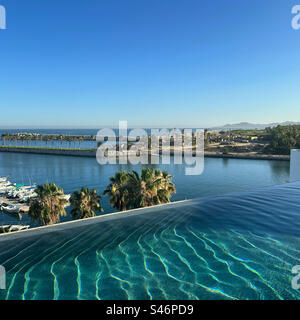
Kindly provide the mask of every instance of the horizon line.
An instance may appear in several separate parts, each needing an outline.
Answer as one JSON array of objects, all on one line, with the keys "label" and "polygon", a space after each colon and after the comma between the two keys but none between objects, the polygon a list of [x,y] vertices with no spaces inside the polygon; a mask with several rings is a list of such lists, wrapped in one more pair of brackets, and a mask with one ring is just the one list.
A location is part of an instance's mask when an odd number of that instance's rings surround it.
[{"label": "horizon line", "polygon": [[[140,128],[149,129],[169,128],[168,129],[174,128],[183,129],[183,128],[190,129],[200,128],[203,129],[212,129],[225,128],[228,126],[236,126],[242,124],[247,124],[253,126],[265,126],[269,125],[289,123],[294,124],[300,124],[300,122],[296,121],[291,121],[287,120],[279,122],[259,123],[255,123],[251,122],[243,121],[236,123],[228,123],[224,125],[204,126],[195,126],[173,125],[166,126],[160,125],[146,126],[140,125],[136,125],[128,126],[128,129]],[[14,125],[10,126],[0,126],[0,130],[40,130],[99,130],[103,128],[107,128],[118,129],[119,127],[115,125],[114,126],[106,125],[100,125],[97,127],[91,126],[87,127],[73,126],[51,126],[53,125],[45,126],[40,126],[42,127],[27,125],[29,126],[18,126]]]}]

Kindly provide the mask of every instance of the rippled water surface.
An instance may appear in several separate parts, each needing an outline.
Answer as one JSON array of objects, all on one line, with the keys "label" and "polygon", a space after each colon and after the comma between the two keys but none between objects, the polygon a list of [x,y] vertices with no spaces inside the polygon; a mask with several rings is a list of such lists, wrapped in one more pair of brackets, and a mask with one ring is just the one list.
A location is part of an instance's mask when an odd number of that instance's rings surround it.
[{"label": "rippled water surface", "polygon": [[300,182],[273,187],[263,188],[247,192],[208,198],[160,208],[146,209],[145,213],[111,221],[100,222],[101,218],[91,225],[21,239],[17,241],[0,239],[0,264],[4,265],[7,271],[7,290],[0,290],[0,299],[300,299],[300,291],[292,290],[291,281],[293,276],[291,272],[293,266],[300,265]]}]

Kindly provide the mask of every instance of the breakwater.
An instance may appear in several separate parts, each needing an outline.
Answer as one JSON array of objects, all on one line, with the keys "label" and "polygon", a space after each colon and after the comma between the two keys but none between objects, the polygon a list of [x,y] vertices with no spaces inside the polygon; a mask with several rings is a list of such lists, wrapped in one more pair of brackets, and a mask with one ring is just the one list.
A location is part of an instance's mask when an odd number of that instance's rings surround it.
[{"label": "breakwater", "polygon": [[[51,148],[29,147],[14,147],[0,146],[0,152],[14,152],[21,153],[40,154],[57,155],[66,156],[89,157],[96,157],[96,149],[67,149]],[[256,160],[269,160],[290,161],[290,155],[271,155],[267,154],[245,153],[236,154],[231,153],[225,154],[219,153],[205,152],[205,157],[210,158],[222,158]],[[173,155],[173,150],[171,149],[169,154]]]},{"label": "breakwater", "polygon": [[72,156],[91,157],[95,157],[96,155],[96,149],[67,149],[51,148],[29,147],[9,147],[1,146],[0,148],[0,152],[13,152],[20,153],[41,154],[57,155],[68,156]]}]

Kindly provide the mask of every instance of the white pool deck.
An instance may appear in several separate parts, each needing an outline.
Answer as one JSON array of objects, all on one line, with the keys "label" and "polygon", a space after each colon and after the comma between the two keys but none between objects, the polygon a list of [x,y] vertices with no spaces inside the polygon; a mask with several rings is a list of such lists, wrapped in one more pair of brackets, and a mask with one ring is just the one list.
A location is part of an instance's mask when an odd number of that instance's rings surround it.
[{"label": "white pool deck", "polygon": [[294,149],[291,152],[290,172],[290,182],[300,181],[300,150]]}]

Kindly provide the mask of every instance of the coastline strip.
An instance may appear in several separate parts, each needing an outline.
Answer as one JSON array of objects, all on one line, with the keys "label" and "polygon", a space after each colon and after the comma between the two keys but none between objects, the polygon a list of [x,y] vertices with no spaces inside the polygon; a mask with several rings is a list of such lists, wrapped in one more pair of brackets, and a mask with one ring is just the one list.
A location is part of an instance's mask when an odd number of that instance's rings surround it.
[{"label": "coastline strip", "polygon": [[[14,147],[0,146],[0,152],[26,153],[34,154],[57,155],[64,156],[87,157],[96,157],[96,149],[66,149],[52,148],[30,147]],[[278,155],[266,154],[246,153],[242,154],[232,153],[225,154],[219,153],[205,152],[204,156],[208,158],[223,158],[234,159],[257,160],[271,160],[286,161],[290,161],[290,155]],[[173,151],[171,148],[170,153],[172,157],[174,153]]]}]

